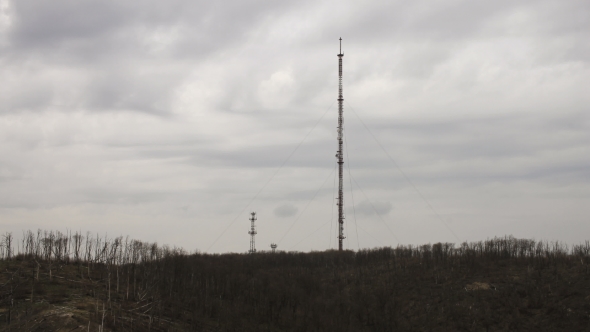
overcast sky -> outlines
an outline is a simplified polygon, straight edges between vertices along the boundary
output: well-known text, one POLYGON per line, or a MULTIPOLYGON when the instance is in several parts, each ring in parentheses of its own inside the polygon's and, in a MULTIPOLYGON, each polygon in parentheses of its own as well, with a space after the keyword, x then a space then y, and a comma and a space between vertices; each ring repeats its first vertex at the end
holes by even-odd
POLYGON ((23 229, 76 230, 122 235, 208 252, 243 252, 249 249, 249 212, 258 212, 257 249, 266 249, 274 241, 280 249, 306 251, 336 248, 335 170, 338 72, 338 38, 342 37, 344 58, 345 188, 346 233, 345 248, 353 249, 402 244, 471 241, 506 235, 577 243, 590 238, 590 4, 587 0, 543 1, 256 1, 0 0, 0 229, 20 234, 23 229))

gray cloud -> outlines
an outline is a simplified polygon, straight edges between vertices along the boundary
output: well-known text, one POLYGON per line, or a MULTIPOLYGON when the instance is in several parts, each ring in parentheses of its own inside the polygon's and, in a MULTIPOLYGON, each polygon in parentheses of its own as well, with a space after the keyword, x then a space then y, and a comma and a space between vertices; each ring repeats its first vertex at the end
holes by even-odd
MULTIPOLYGON (((336 143, 337 39, 343 37, 346 145, 344 180, 347 203, 351 188, 359 215, 370 216, 374 203, 403 243, 456 241, 435 215, 452 221, 460 238, 472 240, 506 234, 577 241, 590 231, 586 223, 590 153, 590 98, 586 90, 590 83, 590 6, 587 1, 405 2, 378 1, 365 4, 330 1, 244 1, 228 3, 201 1, 89 1, 77 3, 65 1, 0 0, 0 227, 19 233, 21 227, 100 229, 204 250, 235 219, 235 223, 211 250, 243 252, 248 215, 238 215, 244 208, 284 217, 309 203, 303 216, 284 240, 296 242, 334 217, 335 161, 336 143)), ((384 225, 358 224, 377 238, 358 239, 368 245, 392 244, 384 225)), ((277 241, 287 230, 285 223, 260 223, 260 241, 277 241)), ((305 241, 301 250, 322 249, 330 242, 305 241)), ((320 238, 334 238, 326 225, 320 238)))
POLYGON ((355 212, 361 215, 369 216, 377 214, 383 216, 389 214, 393 207, 391 202, 382 202, 378 201, 372 202, 366 200, 362 201, 355 205, 355 212))
POLYGON ((295 206, 291 204, 286 203, 278 206, 274 209, 274 213, 276 217, 284 218, 291 217, 297 214, 298 210, 299 209, 295 206))

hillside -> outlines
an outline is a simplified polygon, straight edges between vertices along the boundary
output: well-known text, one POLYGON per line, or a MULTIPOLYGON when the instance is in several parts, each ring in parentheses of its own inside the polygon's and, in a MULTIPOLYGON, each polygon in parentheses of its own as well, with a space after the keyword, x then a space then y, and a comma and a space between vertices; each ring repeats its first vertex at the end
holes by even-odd
POLYGON ((447 243, 339 252, 230 254, 216 255, 194 253, 122 238, 111 239, 54 232, 27 232, 18 252, 6 249, 15 247, 9 234, 4 237, 0 265, 0 331, 338 331, 586 331, 590 329, 590 243, 569 248, 561 244, 507 237, 457 245, 447 243))

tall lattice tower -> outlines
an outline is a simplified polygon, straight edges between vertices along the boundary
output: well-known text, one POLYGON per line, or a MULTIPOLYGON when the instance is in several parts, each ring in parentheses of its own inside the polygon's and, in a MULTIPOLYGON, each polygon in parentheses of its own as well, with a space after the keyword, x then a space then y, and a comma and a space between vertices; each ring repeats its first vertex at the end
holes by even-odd
POLYGON ((256 216, 256 212, 251 212, 251 218, 249 219, 251 222, 251 228, 249 232, 248 233, 251 237, 250 244, 250 248, 249 253, 254 253, 256 252, 255 245, 255 236, 257 233, 255 223, 256 219, 257 220, 256 216))
POLYGON ((338 136, 338 148, 336 156, 338 161, 339 179, 338 200, 338 221, 339 231, 338 235, 339 247, 339 251, 343 251, 344 227, 344 218, 343 209, 344 205, 343 190, 343 122, 343 99, 342 76, 343 72, 342 67, 344 53, 342 53, 341 46, 342 38, 340 38, 340 53, 337 55, 339 60, 339 79, 338 102, 338 130, 337 128, 338 136))

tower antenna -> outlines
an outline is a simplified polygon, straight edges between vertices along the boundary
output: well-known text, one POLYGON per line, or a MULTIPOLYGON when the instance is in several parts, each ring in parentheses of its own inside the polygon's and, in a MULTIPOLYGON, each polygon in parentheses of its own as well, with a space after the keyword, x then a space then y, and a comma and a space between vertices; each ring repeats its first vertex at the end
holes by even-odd
POLYGON ((336 156, 338 160, 339 180, 338 199, 338 224, 339 230, 338 235, 339 247, 339 251, 343 251, 343 239, 345 238, 343 233, 344 229, 344 220, 343 207, 344 203, 343 194, 343 126, 343 101, 342 74, 342 59, 344 55, 341 49, 342 38, 340 38, 340 53, 337 55, 339 59, 339 78, 338 103, 338 130, 337 128, 338 136, 338 148, 336 156))
POLYGON ((250 253, 254 253, 256 252, 255 245, 255 236, 257 233, 255 223, 256 219, 257 220, 256 216, 256 212, 251 212, 251 218, 249 219, 251 222, 251 230, 247 233, 251 235, 250 246, 249 254, 250 253))

